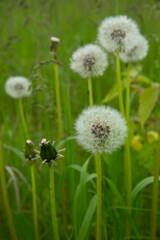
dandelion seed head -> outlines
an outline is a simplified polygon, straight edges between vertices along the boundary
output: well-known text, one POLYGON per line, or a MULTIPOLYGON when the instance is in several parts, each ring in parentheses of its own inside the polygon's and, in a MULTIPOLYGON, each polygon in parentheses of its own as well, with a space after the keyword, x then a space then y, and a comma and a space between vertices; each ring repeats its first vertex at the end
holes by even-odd
POLYGON ((116 52, 117 50, 120 52, 124 52, 125 50, 126 45, 131 38, 134 38, 134 35, 140 32, 139 31, 137 24, 134 21, 130 19, 127 16, 123 15, 119 15, 121 16, 112 17, 108 17, 104 19, 99 27, 98 32, 98 39, 103 48, 107 50, 109 52, 116 52))
POLYGON ((103 73, 108 65, 108 62, 107 57, 103 50, 98 46, 94 44, 89 44, 85 46, 80 48, 76 51, 73 54, 70 60, 71 61, 70 66, 72 70, 78 73, 79 73, 82 78, 93 77, 97 77, 101 75, 103 75, 103 73))
POLYGON ((111 153, 122 146, 124 143, 125 139, 127 135, 127 128, 125 119, 122 117, 121 113, 116 110, 109 107, 103 106, 93 106, 83 110, 76 122, 75 125, 76 134, 78 143, 85 149, 90 152, 94 154, 99 153, 111 153))
POLYGON ((10 96, 14 98, 20 98, 28 96, 30 96, 32 91, 31 87, 31 83, 27 78, 20 76, 15 76, 17 77, 12 77, 8 78, 8 79, 5 84, 5 92, 10 96))
POLYGON ((134 39, 131 39, 130 44, 127 45, 126 48, 125 52, 120 53, 120 59, 124 62, 134 62, 139 61, 143 59, 147 56, 149 47, 147 39, 143 36, 139 34, 137 34, 134 39))

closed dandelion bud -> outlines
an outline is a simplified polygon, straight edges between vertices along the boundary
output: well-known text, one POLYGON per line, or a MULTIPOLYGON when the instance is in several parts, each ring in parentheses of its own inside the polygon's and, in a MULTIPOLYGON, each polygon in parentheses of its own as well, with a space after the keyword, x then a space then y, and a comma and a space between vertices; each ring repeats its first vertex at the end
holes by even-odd
POLYGON ((127 128, 125 119, 122 117, 121 113, 116 110, 109 107, 103 106, 92 106, 94 107, 89 107, 86 109, 82 111, 75 124, 76 133, 78 142, 82 147, 88 151, 92 152, 93 154, 102 153, 112 153, 123 145, 126 137, 127 135, 127 128))
POLYGON ((57 48, 60 41, 60 39, 55 37, 51 37, 50 39, 51 43, 50 50, 52 54, 56 57, 57 48))
POLYGON ((31 160, 35 158, 36 156, 36 150, 34 149, 34 145, 32 141, 31 140, 27 140, 26 142, 24 156, 25 154, 25 158, 31 160))
POLYGON ((138 26, 137 25, 134 21, 130 19, 126 16, 124 15, 120 15, 122 16, 108 17, 101 23, 101 24, 98 30, 98 39, 103 48, 107 50, 109 52, 116 52, 117 50, 120 52, 125 52, 126 45, 128 45, 131 39, 133 39, 139 32, 138 26))
POLYGON ((40 155, 42 159, 42 160, 46 160, 46 162, 50 162, 51 160, 55 160, 57 158, 58 154, 58 153, 54 147, 52 145, 49 140, 45 139, 42 139, 41 143, 40 144, 40 155))
POLYGON ((85 46, 80 48, 76 51, 73 54, 70 60, 71 62, 70 66, 72 70, 78 73, 82 78, 95 77, 102 76, 105 70, 108 65, 108 62, 107 57, 103 50, 98 46, 94 44, 89 44, 85 46))
POLYGON ((31 82, 26 78, 21 76, 17 76, 15 77, 11 77, 6 81, 5 86, 5 92, 10 96, 13 98, 20 98, 28 96, 30 96, 32 91, 31 86, 31 82))

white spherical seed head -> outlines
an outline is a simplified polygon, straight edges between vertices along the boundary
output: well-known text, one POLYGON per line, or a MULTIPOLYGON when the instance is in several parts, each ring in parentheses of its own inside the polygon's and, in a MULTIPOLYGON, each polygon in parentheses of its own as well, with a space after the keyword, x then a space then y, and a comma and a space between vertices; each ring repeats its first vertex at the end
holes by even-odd
POLYGON ((100 47, 94 44, 89 44, 85 46, 80 48, 76 51, 73 54, 70 60, 71 62, 70 66, 72 70, 78 73, 79 73, 82 78, 93 77, 97 77, 101 75, 103 75, 103 73, 108 65, 108 62, 106 54, 100 47))
POLYGON ((120 57, 122 61, 127 63, 128 62, 134 62, 139 61, 146 57, 147 56, 149 47, 147 39, 143 36, 139 34, 136 34, 134 40, 132 37, 130 44, 129 43, 127 47, 126 45, 126 51, 121 53, 120 52, 120 57))
POLYGON ((121 52, 125 51, 125 47, 129 40, 133 38, 135 34, 139 33, 139 30, 137 25, 134 21, 130 19, 127 16, 123 15, 119 15, 121 16, 112 17, 108 17, 105 19, 104 20, 99 27, 98 32, 98 39, 100 43, 103 47, 105 49, 109 52, 116 52, 117 50, 120 52, 121 52))
POLYGON ((124 144, 125 139, 127 135, 127 128, 125 119, 122 117, 121 113, 116 110, 109 107, 103 106, 92 106, 94 107, 89 107, 86 109, 82 111, 75 124, 76 134, 78 143, 85 149, 90 152, 94 154, 99 153, 112 153, 122 145, 124 144))
POLYGON ((14 98, 20 98, 28 96, 32 95, 31 94, 31 83, 27 78, 20 76, 15 76, 17 77, 12 77, 8 78, 8 79, 5 84, 5 92, 10 96, 14 98))

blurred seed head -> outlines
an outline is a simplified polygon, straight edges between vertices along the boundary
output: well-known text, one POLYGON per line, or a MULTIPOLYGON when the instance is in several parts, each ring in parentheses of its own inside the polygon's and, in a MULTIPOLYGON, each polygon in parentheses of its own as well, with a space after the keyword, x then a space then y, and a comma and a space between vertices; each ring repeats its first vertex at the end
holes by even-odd
POLYGON ((135 37, 130 40, 129 44, 126 45, 126 49, 125 52, 121 52, 120 55, 121 60, 126 63, 129 62, 134 62, 139 61, 143 59, 147 56, 149 47, 147 39, 143 36, 139 34, 138 33, 135 37))
POLYGON ((12 77, 8 78, 8 79, 5 84, 5 92, 10 96, 13 98, 24 98, 22 97, 30 96, 32 91, 31 87, 31 83, 27 78, 20 76, 14 76, 16 77, 12 77))

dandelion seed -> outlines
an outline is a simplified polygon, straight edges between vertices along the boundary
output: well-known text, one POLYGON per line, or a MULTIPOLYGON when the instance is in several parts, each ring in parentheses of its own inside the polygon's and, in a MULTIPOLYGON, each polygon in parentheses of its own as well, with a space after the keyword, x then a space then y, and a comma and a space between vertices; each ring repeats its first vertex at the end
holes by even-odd
POLYGON ((143 36, 139 34, 137 34, 134 39, 132 38, 130 42, 131 43, 126 46, 126 51, 121 53, 120 54, 120 59, 124 62, 135 62, 141 60, 147 56, 149 47, 147 39, 143 36))
POLYGON ((28 96, 30 96, 32 91, 31 86, 31 82, 26 78, 21 76, 17 76, 15 77, 11 77, 6 81, 5 86, 5 92, 10 96, 14 98, 20 98, 28 96))
POLYGON ((113 152, 122 145, 124 144, 125 139, 127 135, 127 128, 125 119, 122 117, 121 113, 116 110, 109 107, 101 106, 92 106, 94 107, 89 107, 83 111, 77 120, 75 126, 77 138, 78 143, 85 149, 88 151, 92 152, 93 154, 100 153, 111 153, 113 152))
POLYGON ((76 51, 73 54, 71 60, 70 58, 71 62, 70 66, 72 70, 78 73, 79 73, 82 78, 95 77, 99 77, 97 76, 103 75, 103 73, 108 65, 108 62, 107 57, 103 50, 98 46, 93 44, 89 44, 85 46, 80 48, 76 51))
POLYGON ((126 16, 125 15, 121 15, 121 16, 112 17, 108 17, 105 19, 103 21, 100 26, 98 30, 98 39, 103 48, 107 50, 109 52, 116 52, 117 50, 120 52, 124 52, 126 46, 130 40, 130 39, 134 38, 135 34, 138 34, 139 32, 138 26, 137 25, 134 21, 130 19, 126 16))

